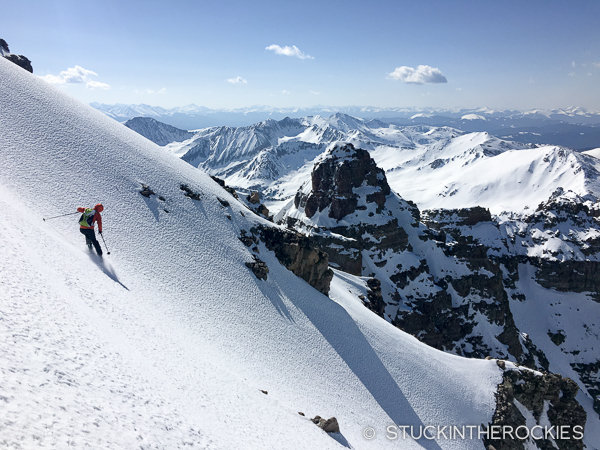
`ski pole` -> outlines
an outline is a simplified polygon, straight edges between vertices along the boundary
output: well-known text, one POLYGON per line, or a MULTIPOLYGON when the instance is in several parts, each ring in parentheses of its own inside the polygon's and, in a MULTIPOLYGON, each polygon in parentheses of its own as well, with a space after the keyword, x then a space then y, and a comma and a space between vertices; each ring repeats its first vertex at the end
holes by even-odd
POLYGON ((70 213, 61 215, 48 218, 49 219, 43 218, 44 221, 53 219, 70 215, 79 214, 81 213, 77 212, 73 212, 75 213, 70 213))
POLYGON ((107 251, 107 255, 110 255, 110 251, 108 249, 102 233, 100 233, 100 237, 101 236, 107 251))

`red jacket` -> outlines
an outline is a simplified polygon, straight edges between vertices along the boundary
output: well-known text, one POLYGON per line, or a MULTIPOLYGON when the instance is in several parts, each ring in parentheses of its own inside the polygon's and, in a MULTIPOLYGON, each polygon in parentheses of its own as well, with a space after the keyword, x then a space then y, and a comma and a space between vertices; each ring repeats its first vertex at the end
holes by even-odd
MULTIPOLYGON (((102 205, 100 204, 96 204, 93 209, 96 211, 93 217, 92 224, 92 226, 86 226, 80 225, 80 228, 87 229, 94 229, 94 223, 97 223, 99 232, 102 233, 102 219, 100 213, 104 209, 102 205)), ((84 213, 86 208, 80 207, 78 207, 77 210, 79 212, 84 213)))

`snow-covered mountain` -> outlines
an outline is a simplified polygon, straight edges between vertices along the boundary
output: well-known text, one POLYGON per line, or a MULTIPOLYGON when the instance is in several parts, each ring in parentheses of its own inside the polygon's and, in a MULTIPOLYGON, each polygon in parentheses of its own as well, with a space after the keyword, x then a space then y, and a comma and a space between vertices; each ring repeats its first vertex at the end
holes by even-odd
POLYGON ((424 125, 439 127, 448 126, 467 131, 486 131, 495 135, 511 132, 537 133, 541 143, 559 144, 578 149, 588 149, 598 145, 597 133, 600 122, 600 112, 573 107, 560 109, 520 111, 512 110, 500 111, 487 108, 465 109, 416 108, 386 108, 353 106, 345 107, 317 106, 310 108, 277 108, 262 106, 232 109, 212 109, 191 105, 169 109, 147 105, 110 105, 93 103, 92 106, 121 122, 138 116, 151 117, 179 128, 190 130, 224 125, 234 127, 247 126, 270 119, 279 120, 286 118, 300 118, 308 116, 318 116, 328 117, 337 112, 367 120, 376 119, 401 126, 424 125), (560 125, 567 126, 572 123, 579 126, 560 130, 558 142, 551 128, 544 133, 543 127, 560 125), (543 140, 547 137, 554 140, 543 140))
POLYGON ((123 123, 124 125, 140 134, 158 145, 163 146, 175 142, 181 142, 193 137, 194 133, 176 128, 158 121, 152 118, 146 117, 135 117, 123 123))
POLYGON ((522 211, 534 208, 549 197, 558 188, 572 191, 583 196, 590 194, 600 197, 600 161, 569 149, 556 146, 537 146, 501 140, 486 133, 470 133, 447 140, 441 140, 432 145, 419 146, 407 151, 386 147, 375 148, 371 155, 386 172, 393 188, 418 204, 422 209, 443 208, 449 209, 476 206, 488 207, 495 214, 505 211, 522 211))
MULTIPOLYGON (((374 290, 367 278, 335 270, 327 297, 293 272, 318 265, 316 260, 289 261, 292 249, 325 258, 296 235, 257 216, 205 174, 123 126, 0 58, 0 148, 3 164, 0 174, 0 379, 0 444, 8 448, 231 448, 327 449, 331 448, 484 449, 483 437, 464 428, 506 422, 508 416, 547 426, 584 424, 585 414, 575 398, 588 410, 584 441, 592 449, 600 442, 597 418, 590 413, 591 400, 568 379, 520 368, 510 362, 464 358, 431 348, 369 311, 360 299, 374 290), (101 259, 88 252, 78 231, 77 215, 57 217, 97 202, 105 204, 103 241, 112 252, 101 259), (389 427, 412 426, 417 436, 422 427, 457 427, 462 436, 444 434, 432 439, 389 434, 389 427), (308 419, 317 415, 336 418, 341 431, 327 433, 308 419)), ((316 118, 304 126, 306 140, 295 139, 296 123, 278 124, 278 142, 302 147, 313 135, 325 140, 337 133, 328 121, 316 118)), ((250 147, 231 148, 221 158, 214 156, 215 167, 225 167, 250 153, 250 147)), ((582 440, 556 439, 561 448, 581 448, 582 440)), ((368 126, 363 130, 386 142, 405 138, 370 131, 368 126)), ((257 126, 253 134, 257 146, 271 144, 257 126)), ((398 209, 391 212, 407 218, 406 202, 392 198, 398 209)), ((361 194, 381 203, 381 195, 366 188, 361 194)), ((511 438, 485 440, 501 449, 511 438)), ((584 292, 575 300, 578 308, 588 301, 584 292)), ((227 139, 242 142, 232 129, 227 139)), ((551 292, 553 303, 559 303, 560 294, 551 292)), ((572 305, 556 306, 563 312, 572 305)))
POLYGON ((374 120, 368 121, 337 113, 328 118, 317 116, 298 119, 269 120, 247 127, 216 127, 198 131, 193 138, 183 142, 169 144, 168 148, 189 163, 211 174, 225 179, 228 184, 238 188, 261 190, 270 210, 277 211, 289 200, 306 180, 317 158, 332 141, 348 142, 369 151, 379 166, 384 169, 392 188, 424 209, 483 206, 498 214, 504 211, 522 211, 534 209, 560 187, 582 195, 600 195, 599 163, 597 159, 560 146, 543 146, 503 140, 484 132, 470 133, 447 127, 413 126, 401 127, 374 120))

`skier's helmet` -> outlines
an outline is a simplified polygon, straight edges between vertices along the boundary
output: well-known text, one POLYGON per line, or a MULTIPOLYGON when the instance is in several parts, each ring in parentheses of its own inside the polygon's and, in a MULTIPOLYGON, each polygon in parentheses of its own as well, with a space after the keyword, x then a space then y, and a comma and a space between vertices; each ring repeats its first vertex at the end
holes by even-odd
POLYGON ((99 203, 95 205, 93 209, 98 212, 102 212, 104 209, 103 205, 100 203, 99 203))

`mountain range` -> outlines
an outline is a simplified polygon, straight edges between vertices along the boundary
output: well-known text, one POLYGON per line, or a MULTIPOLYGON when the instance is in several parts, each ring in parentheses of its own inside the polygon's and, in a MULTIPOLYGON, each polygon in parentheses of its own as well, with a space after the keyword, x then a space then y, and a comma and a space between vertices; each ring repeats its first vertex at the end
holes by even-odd
MULTIPOLYGON (((191 138, 169 144, 165 147, 192 165, 221 178, 234 187, 260 190, 266 205, 276 213, 306 181, 317 159, 332 142, 343 141, 369 151, 379 166, 384 169, 392 189, 426 209, 483 206, 495 213, 533 209, 560 187, 584 196, 589 193, 600 194, 599 166, 596 158, 564 147, 522 143, 497 138, 485 132, 468 132, 448 127, 390 125, 378 120, 366 120, 338 113, 328 118, 313 116, 297 119, 269 120, 246 127, 213 127, 197 131, 191 138)), ((124 124, 149 137, 141 123, 150 119, 139 119, 124 124)))
POLYGON ((452 109, 414 108, 338 107, 320 106, 309 108, 276 108, 261 106, 233 109, 212 109, 191 105, 169 109, 147 105, 111 105, 92 103, 93 107, 121 122, 137 117, 150 117, 179 128, 190 130, 224 125, 233 127, 248 126, 268 119, 279 120, 286 118, 299 118, 307 116, 318 116, 328 117, 336 113, 344 114, 367 120, 374 119, 401 126, 424 125, 439 127, 447 126, 467 131, 481 131, 519 142, 562 145, 578 150, 588 150, 600 146, 600 112, 573 107, 560 109, 519 111, 513 110, 498 111, 486 108, 451 110, 452 109))

